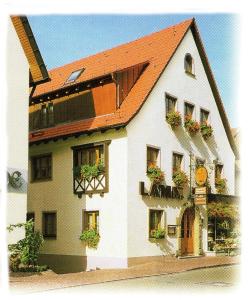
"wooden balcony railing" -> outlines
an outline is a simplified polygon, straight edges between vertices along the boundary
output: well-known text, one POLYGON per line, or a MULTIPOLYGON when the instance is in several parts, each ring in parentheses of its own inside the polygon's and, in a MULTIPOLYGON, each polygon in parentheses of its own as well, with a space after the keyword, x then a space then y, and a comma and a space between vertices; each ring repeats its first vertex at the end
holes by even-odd
POLYGON ((108 182, 106 173, 101 173, 103 174, 99 174, 97 177, 93 177, 89 179, 74 177, 74 183, 73 181, 74 187, 73 185, 74 193, 75 194, 77 194, 81 199, 82 194, 103 194, 107 192, 108 192, 108 182))

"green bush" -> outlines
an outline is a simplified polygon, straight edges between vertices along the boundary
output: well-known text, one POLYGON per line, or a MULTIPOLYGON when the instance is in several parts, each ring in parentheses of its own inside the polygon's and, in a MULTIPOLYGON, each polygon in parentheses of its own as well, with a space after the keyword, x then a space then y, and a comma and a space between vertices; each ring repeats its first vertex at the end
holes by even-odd
POLYGON ((30 220, 25 223, 20 223, 8 226, 7 228, 10 232, 17 228, 25 228, 25 238, 20 240, 15 244, 11 244, 7 246, 10 252, 10 267, 12 271, 17 271, 22 264, 24 267, 31 266, 37 266, 39 253, 40 248, 43 243, 43 238, 41 233, 37 231, 34 231, 34 224, 33 220, 30 220))
POLYGON ((222 194, 226 192, 226 187, 227 183, 226 185, 227 180, 224 178, 216 178, 215 180, 215 184, 216 190, 218 194, 222 194))
POLYGON ((90 248, 96 249, 98 245, 100 238, 100 236, 98 232, 94 229, 87 229, 89 230, 84 230, 80 236, 80 240, 86 242, 87 246, 90 248))

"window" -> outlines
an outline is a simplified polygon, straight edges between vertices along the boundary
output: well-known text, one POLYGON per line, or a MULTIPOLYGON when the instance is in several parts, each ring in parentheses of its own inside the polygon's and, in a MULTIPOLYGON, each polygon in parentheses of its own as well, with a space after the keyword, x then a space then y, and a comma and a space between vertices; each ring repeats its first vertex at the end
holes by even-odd
POLYGON ((90 166, 96 165, 101 162, 104 163, 104 149, 103 145, 96 145, 98 146, 93 146, 85 147, 77 149, 74 150, 74 167, 75 167, 83 165, 92 165, 90 166))
POLYGON ((191 119, 194 111, 194 105, 193 105, 189 103, 185 103, 184 110, 184 115, 190 117, 191 119))
POLYGON ((150 210, 149 213, 149 235, 151 238, 151 233, 153 230, 157 230, 163 228, 164 224, 163 223, 162 216, 163 218, 163 211, 161 210, 150 210))
POLYGON ((26 215, 26 221, 28 221, 32 219, 34 223, 35 219, 35 213, 33 212, 28 212, 26 215))
POLYGON ((99 211, 85 211, 84 214, 84 228, 85 230, 92 229, 96 230, 98 233, 99 229, 99 211))
POLYGON ((184 62, 184 66, 185 72, 190 74, 194 75, 194 70, 193 59, 191 55, 192 54, 187 53, 185 56, 184 62))
POLYGON ((182 161, 183 157, 183 155, 175 153, 173 153, 173 173, 177 171, 181 170, 182 161))
POLYGON ((43 212, 42 219, 42 226, 43 236, 46 237, 56 238, 57 234, 57 216, 56 212, 43 212))
POLYGON ((77 70, 71 73, 67 80, 66 80, 65 84, 71 83, 76 81, 85 69, 83 68, 84 69, 77 70))
POLYGON ((201 124, 205 122, 208 122, 209 114, 209 112, 205 110, 201 109, 200 112, 200 120, 201 124))
POLYGON ((52 155, 50 154, 45 154, 47 155, 36 156, 31 158, 32 172, 32 181, 35 181, 47 179, 51 179, 52 177, 52 155))
POLYGON ((147 147, 147 170, 149 167, 156 166, 158 165, 158 163, 159 149, 151 147, 147 147))
POLYGON ((47 104, 42 104, 40 112, 40 128, 44 128, 49 127, 54 125, 54 118, 53 103, 51 102, 47 104))
POLYGON ((176 107, 176 103, 177 99, 167 94, 166 95, 166 114, 171 113, 169 112, 174 112, 176 107))
POLYGON ((221 164, 216 164, 215 167, 215 179, 221 179, 222 175, 223 165, 221 164))

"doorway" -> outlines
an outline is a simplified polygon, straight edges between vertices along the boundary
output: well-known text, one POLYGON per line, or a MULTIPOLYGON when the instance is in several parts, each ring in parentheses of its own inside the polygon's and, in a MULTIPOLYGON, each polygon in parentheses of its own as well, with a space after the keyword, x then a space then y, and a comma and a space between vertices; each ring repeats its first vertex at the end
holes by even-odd
POLYGON ((181 226, 181 254, 184 255, 193 255, 194 253, 194 229, 195 213, 195 209, 192 207, 186 209, 182 217, 181 226))

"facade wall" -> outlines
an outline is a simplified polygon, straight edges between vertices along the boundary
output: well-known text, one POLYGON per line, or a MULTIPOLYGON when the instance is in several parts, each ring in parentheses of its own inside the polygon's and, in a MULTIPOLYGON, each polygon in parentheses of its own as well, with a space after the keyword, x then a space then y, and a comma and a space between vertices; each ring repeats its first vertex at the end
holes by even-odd
POLYGON ((124 267, 128 264, 126 259, 127 253, 126 241, 127 235, 127 206, 126 201, 127 187, 127 142, 126 133, 123 129, 118 131, 109 131, 103 134, 97 133, 90 136, 83 136, 77 139, 73 138, 63 141, 51 142, 47 144, 35 145, 30 148, 30 157, 35 155, 47 153, 52 153, 52 180, 41 182, 33 182, 29 184, 28 195, 28 212, 35 212, 35 226, 37 230, 42 230, 42 211, 57 211, 57 239, 46 239, 42 250, 42 254, 58 255, 87 256, 87 269, 98 267, 113 267, 120 266, 124 267), (73 192, 73 155, 72 146, 104 141, 105 140, 111 140, 109 147, 109 192, 105 193, 103 197, 98 194, 88 195, 83 195, 80 200, 73 192), (100 241, 97 250, 93 250, 86 247, 83 242, 79 240, 83 222, 82 215, 83 210, 91 211, 95 210, 99 210, 99 225, 100 241))
MULTIPOLYGON (((217 158, 224 164, 223 177, 227 178, 228 194, 234 194, 234 156, 229 143, 207 78, 191 32, 189 31, 173 57, 140 111, 127 127, 128 141, 128 257, 151 256, 175 253, 179 247, 178 235, 173 237, 168 236, 157 244, 149 241, 148 234, 148 209, 160 209, 164 210, 165 225, 178 225, 178 216, 186 200, 163 199, 139 196, 139 181, 145 181, 145 186, 149 189, 150 183, 146 175, 146 149, 148 145, 160 148, 160 167, 165 173, 165 180, 167 185, 173 185, 172 178, 172 153, 177 152, 183 155, 182 169, 189 175, 189 167, 190 163, 189 154, 190 150, 197 157, 204 159, 213 168, 213 160, 217 158), (193 118, 200 122, 200 108, 210 111, 210 122, 214 131, 213 137, 208 141, 204 141, 200 134, 192 138, 187 133, 183 127, 173 131, 165 119, 165 92, 177 97, 177 109, 183 117, 184 111, 184 101, 192 102, 195 106, 193 118), (194 59, 195 77, 186 74, 184 70, 184 58, 186 53, 190 53, 194 59)), ((199 210, 200 218, 197 222, 203 220, 202 228, 203 250, 207 250, 207 225, 206 210, 204 206, 199 210)), ((214 193, 214 169, 209 169, 210 182, 214 193)))
MULTIPOLYGON (((7 112, 7 162, 8 172, 12 175, 14 171, 19 171, 22 175, 22 187, 18 189, 14 189, 10 187, 7 197, 7 224, 14 224, 20 222, 25 222, 26 218, 26 207, 27 203, 26 186, 26 177, 28 165, 28 113, 29 83, 29 66, 17 35, 11 22, 9 24, 7 42, 7 81, 8 85, 7 112)), ((14 243, 25 236, 23 230, 16 229, 14 233, 8 234, 8 243, 14 243)))

